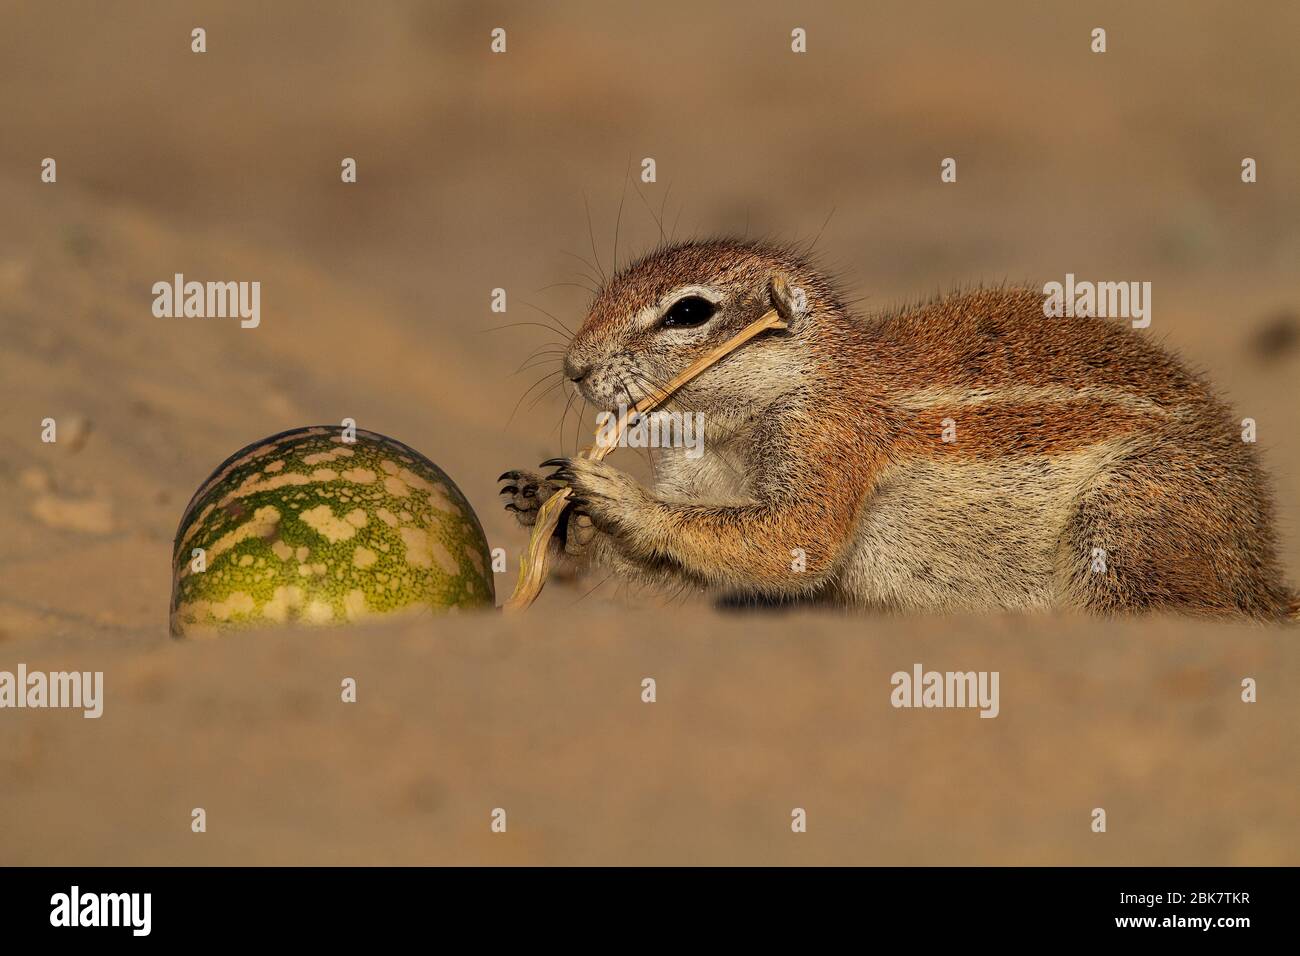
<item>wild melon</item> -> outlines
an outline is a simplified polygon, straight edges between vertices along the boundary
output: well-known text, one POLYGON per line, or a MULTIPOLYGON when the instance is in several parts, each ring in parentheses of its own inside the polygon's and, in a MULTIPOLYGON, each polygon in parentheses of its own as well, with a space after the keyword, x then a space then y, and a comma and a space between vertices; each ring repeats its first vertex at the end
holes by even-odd
POLYGON ((194 494, 179 524, 174 544, 171 630, 174 636, 195 636, 231 628, 293 623, 340 624, 376 615, 423 609, 435 611, 494 606, 494 587, 489 550, 483 530, 465 497, 442 470, 410 446, 379 434, 331 425, 290 430, 248 445, 223 462, 194 494))

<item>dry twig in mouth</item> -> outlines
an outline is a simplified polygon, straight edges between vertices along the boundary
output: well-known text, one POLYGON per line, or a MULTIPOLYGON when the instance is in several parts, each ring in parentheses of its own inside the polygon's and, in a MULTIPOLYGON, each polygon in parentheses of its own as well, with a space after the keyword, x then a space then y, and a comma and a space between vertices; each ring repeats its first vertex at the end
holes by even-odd
MULTIPOLYGON (((603 460, 617 445, 629 424, 639 416, 658 407, 684 385, 759 334, 770 329, 785 329, 789 327, 777 309, 771 309, 731 338, 697 360, 663 386, 653 388, 633 407, 621 415, 613 432, 613 440, 599 441, 583 451, 581 456, 595 460, 603 460)), ((548 558, 548 544, 572 491, 566 487, 553 494, 539 510, 521 566, 519 579, 512 595, 503 605, 504 610, 516 611, 528 608, 540 593, 546 581, 548 558)))

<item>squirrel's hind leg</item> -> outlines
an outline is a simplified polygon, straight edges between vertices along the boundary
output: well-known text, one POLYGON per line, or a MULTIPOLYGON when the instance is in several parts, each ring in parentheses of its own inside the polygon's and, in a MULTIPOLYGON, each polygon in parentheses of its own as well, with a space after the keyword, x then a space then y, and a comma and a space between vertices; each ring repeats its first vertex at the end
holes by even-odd
POLYGON ((1063 604, 1103 615, 1163 610, 1206 615, 1242 615, 1262 619, 1284 618, 1291 599, 1277 572, 1266 491, 1250 467, 1229 470, 1224 477, 1207 485, 1203 475, 1226 472, 1219 459, 1223 451, 1191 441, 1168 441, 1111 464, 1091 482, 1080 497, 1062 539, 1058 559, 1058 589, 1063 604))

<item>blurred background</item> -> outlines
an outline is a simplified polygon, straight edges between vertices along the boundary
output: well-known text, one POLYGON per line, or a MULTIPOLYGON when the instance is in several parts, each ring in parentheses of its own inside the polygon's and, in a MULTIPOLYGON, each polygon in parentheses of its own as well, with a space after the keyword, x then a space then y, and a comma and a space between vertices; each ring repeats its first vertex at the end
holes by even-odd
POLYGON ((1292 632, 1167 620, 1118 624, 1038 618, 916 622, 817 615, 729 619, 694 601, 653 613, 654 595, 557 581, 527 620, 456 621, 436 640, 402 628, 177 647, 165 639, 171 535, 193 488, 232 450, 282 429, 349 418, 419 448, 458 481, 495 545, 517 554, 524 538, 498 505, 496 475, 575 448, 595 422, 564 413, 565 397, 517 368, 558 336, 529 322, 578 324, 588 301, 580 259, 627 259, 670 229, 679 237, 729 232, 811 242, 864 312, 978 282, 1102 279, 1153 282, 1151 333, 1208 373, 1244 416, 1252 416, 1278 492, 1286 567, 1300 568, 1300 447, 1294 426, 1300 350, 1299 9, 1294 3, 777 2, 687 3, 20 3, 0 1, 0 432, 0 668, 101 664, 110 686, 105 719, 9 712, 0 739, 0 817, 18 825, 0 844, 0 862, 730 862, 1297 862, 1295 700, 1281 690, 1300 679, 1292 632), (1003 669, 1004 716, 993 722, 888 710, 888 674, 919 659, 929 666, 1003 669), (151 285, 180 271, 186 278, 261 281, 262 324, 153 318, 151 285), (390 681, 385 703, 343 730, 329 704, 340 666, 390 681), (503 791, 536 810, 516 841, 487 843, 487 813, 503 791), (651 661, 692 689, 665 695, 650 729, 635 695, 651 661), (815 799, 840 822, 789 846, 789 808, 815 799), (1089 841, 1087 813, 1107 798, 1129 803, 1125 835, 1089 841), (224 802, 222 838, 190 841, 189 807, 224 802), (1250 715, 1235 690, 1252 666, 1273 686, 1250 715), (59 444, 38 442, 43 417, 59 420, 59 444), (958 183, 940 184, 939 162, 957 158, 958 183), (488 310, 494 287, 508 290, 508 314, 488 310), (342 158, 357 159, 358 183, 340 183, 342 158), (1259 182, 1241 183, 1242 158, 1257 159, 1259 182), (657 182, 638 182, 642 157, 655 158, 657 182), (1107 29, 1107 53, 1090 52, 1092 28, 1107 29), (494 27, 507 30, 507 53, 488 51, 494 27), (807 30, 808 53, 790 52, 793 28, 807 30), (40 182, 43 158, 57 160, 57 184, 40 182), (206 29, 207 53, 190 52, 193 28, 206 29), (107 796, 92 814, 75 808, 95 793, 107 796), (611 718, 611 687, 630 709, 611 718))

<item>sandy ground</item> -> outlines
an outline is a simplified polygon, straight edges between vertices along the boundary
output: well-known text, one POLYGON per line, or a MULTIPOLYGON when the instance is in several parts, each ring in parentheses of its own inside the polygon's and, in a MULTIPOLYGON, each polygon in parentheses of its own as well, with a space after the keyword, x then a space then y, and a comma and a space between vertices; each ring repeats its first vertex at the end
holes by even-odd
POLYGON ((817 246, 865 311, 976 281, 1106 278, 1153 281, 1153 333, 1209 373, 1258 431, 1278 492, 1285 564, 1300 578, 1300 443, 1295 432, 1300 243, 1297 7, 1187 2, 1173 15, 1117 3, 1053 12, 1030 2, 976 7, 825 3, 794 15, 786 5, 445 4, 148 7, 109 18, 98 4, 4 4, 0 67, 0 327, 0 668, 104 670, 108 698, 100 721, 65 712, 0 711, 0 863, 397 862, 1300 863, 1297 632, 1167 618, 1109 623, 1065 617, 886 619, 810 614, 734 616, 593 581, 554 583, 527 617, 474 616, 329 633, 269 633, 189 645, 165 637, 171 536, 190 492, 231 451, 267 433, 347 417, 420 448, 457 480, 497 546, 516 554, 524 542, 496 502, 496 474, 571 449, 594 425, 539 388, 513 409, 534 378, 513 372, 550 333, 502 323, 582 317, 578 255, 592 256, 583 192, 606 268, 628 159, 657 158, 660 181, 629 193, 621 222, 621 256, 657 238, 651 207, 682 235, 726 231, 809 239, 824 228, 817 246), (889 674, 918 662, 937 668, 1001 672, 1002 715, 890 709, 889 674), (150 286, 173 275, 263 282, 262 327, 153 318, 150 286), (1243 155, 1259 158, 1261 182, 1245 187, 1236 173, 1243 155), (1088 54, 1087 32, 1107 25, 1112 52, 1088 54), (959 157, 958 185, 938 184, 938 159, 959 157), (488 30, 508 26, 508 55, 487 54, 488 30), (810 54, 787 52, 793 25, 809 29, 810 54), (488 312, 490 288, 510 292, 508 316, 488 312), (340 157, 358 158, 359 183, 339 183, 340 157), (189 53, 189 30, 206 26, 210 52, 189 53), (58 444, 38 441, 43 417, 59 420, 58 444), (1238 701, 1244 676, 1259 680, 1259 703, 1238 701), (489 833, 491 808, 507 808, 508 833, 489 833), (208 810, 208 833, 190 833, 190 808, 208 810), (338 701, 343 677, 359 680, 358 703, 338 701), (808 809, 808 833, 790 833, 791 808, 808 809), (44 156, 58 159, 58 183, 39 182, 44 156), (1090 833, 1089 813, 1107 808, 1109 832, 1090 833), (658 702, 640 703, 645 676, 658 680, 658 702))
POLYGON ((261 636, 124 651, 105 642, 53 652, 22 648, 31 665, 105 670, 107 704, 99 721, 64 712, 8 713, 0 756, 6 863, 879 863, 1297 864, 1295 687, 1300 671, 1292 646, 1262 632, 1220 627, 1017 620, 889 622, 817 617, 737 618, 685 615, 666 628, 658 612, 601 609, 567 632, 559 614, 511 621, 493 614, 404 629, 261 636), (999 669, 1002 710, 995 720, 972 711, 896 711, 888 703, 890 673, 916 663, 999 669), (1260 703, 1241 704, 1236 686, 1244 674, 1260 678, 1260 703), (340 703, 339 684, 348 675, 358 681, 357 703, 340 703), (1108 833, 1089 831, 1092 808, 1107 809, 1108 833), (208 833, 189 832, 193 807, 207 810, 208 833), (794 807, 808 811, 808 833, 789 831, 794 807), (490 833, 491 811, 506 809, 507 832, 490 833), (657 702, 640 702, 644 677, 656 679, 657 702))

